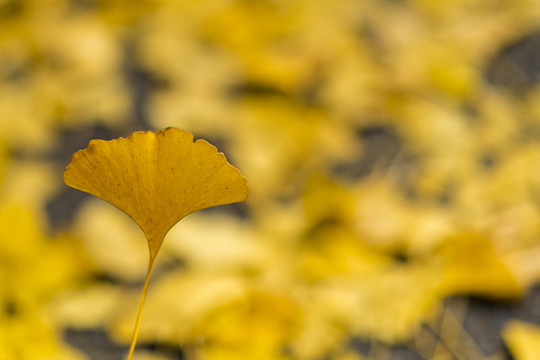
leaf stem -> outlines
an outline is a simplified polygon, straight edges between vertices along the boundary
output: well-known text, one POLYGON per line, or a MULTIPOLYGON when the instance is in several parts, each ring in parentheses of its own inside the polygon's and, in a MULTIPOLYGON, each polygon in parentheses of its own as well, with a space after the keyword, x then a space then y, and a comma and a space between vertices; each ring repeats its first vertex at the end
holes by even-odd
POLYGON ((135 325, 132 336, 128 357, 127 360, 132 360, 138 335, 142 311, 144 304, 148 288, 150 278, 153 268, 155 260, 155 256, 150 256, 149 264, 141 296, 136 320, 135 325))

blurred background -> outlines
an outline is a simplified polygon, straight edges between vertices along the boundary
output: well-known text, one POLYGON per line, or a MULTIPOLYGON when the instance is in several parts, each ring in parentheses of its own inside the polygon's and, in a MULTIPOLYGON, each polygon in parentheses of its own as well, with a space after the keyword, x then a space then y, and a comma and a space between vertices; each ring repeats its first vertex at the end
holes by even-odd
POLYGON ((167 235, 155 269, 142 319, 136 359, 236 360, 385 360, 418 359, 461 360, 538 359, 540 351, 540 31, 540 6, 536 0, 140 0, 0 0, 0 359, 112 360, 125 358, 149 255, 143 234, 126 215, 110 205, 63 185, 62 173, 74 152, 87 146, 89 139, 110 139, 140 131, 177 126, 213 143, 247 178, 252 192, 247 202, 202 211, 186 217, 167 235))

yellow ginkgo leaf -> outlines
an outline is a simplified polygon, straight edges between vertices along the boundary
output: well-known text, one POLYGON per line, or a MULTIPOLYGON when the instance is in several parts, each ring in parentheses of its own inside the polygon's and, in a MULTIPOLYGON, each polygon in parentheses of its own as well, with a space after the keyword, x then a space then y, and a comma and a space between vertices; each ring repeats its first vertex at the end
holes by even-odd
POLYGON ((154 262, 166 234, 177 222, 190 213, 209 207, 242 201, 246 199, 249 191, 246 180, 236 168, 229 164, 222 153, 218 153, 216 148, 203 140, 193 141, 193 134, 173 127, 156 132, 137 132, 126 138, 121 138, 109 141, 97 140, 91 141, 87 149, 76 152, 64 173, 64 180, 67 185, 102 198, 122 210, 136 222, 146 235, 150 253, 149 265, 144 285, 130 348, 128 359, 132 358, 139 328, 140 318, 154 262))
POLYGON ((156 256, 165 235, 175 223, 187 215, 195 211, 209 207, 243 201, 248 197, 248 189, 246 180, 236 168, 229 164, 222 153, 218 153, 215 147, 203 140, 194 141, 191 133, 174 128, 168 128, 157 133, 147 132, 137 132, 126 138, 121 138, 109 141, 97 140, 91 141, 87 149, 74 153, 71 164, 65 169, 64 180, 67 185, 104 199, 128 214, 140 226, 147 238, 152 259, 156 256))

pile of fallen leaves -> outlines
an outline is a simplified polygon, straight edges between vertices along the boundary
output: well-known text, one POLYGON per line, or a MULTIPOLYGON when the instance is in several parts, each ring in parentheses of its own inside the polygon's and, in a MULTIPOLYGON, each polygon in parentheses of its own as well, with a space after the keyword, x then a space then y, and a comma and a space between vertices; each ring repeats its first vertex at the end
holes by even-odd
MULTIPOLYGON (((148 244, 135 222, 105 201, 88 198, 65 186, 61 176, 74 151, 87 147, 89 139, 126 137, 137 130, 184 129, 216 146, 249 182, 250 196, 246 202, 205 210, 187 216, 168 233, 154 265, 134 359, 174 359, 180 350, 185 359, 335 360, 388 359, 396 348, 404 345, 420 359, 505 359, 503 348, 488 354, 461 327, 469 296, 501 304, 518 304, 540 281, 540 95, 536 60, 540 9, 535 0, 498 1, 282 0, 140 0, 0 0, 0 359, 106 359, 97 349, 81 351, 68 339, 75 333, 102 334, 126 354, 148 265, 148 244)), ((496 330, 515 360, 534 359, 540 348, 540 327, 512 318, 496 330)), ((129 197, 150 178, 163 184, 170 176, 129 176, 118 196, 129 197)), ((183 178, 194 189, 203 189, 213 175, 183 178)), ((167 206, 179 203, 167 192, 156 198, 167 206)), ((100 182, 127 175, 108 172, 105 165, 100 182)), ((142 152, 128 160, 144 165, 142 152)), ((220 193, 210 193, 218 205, 220 193)), ((148 213, 159 208, 149 204, 148 213)))

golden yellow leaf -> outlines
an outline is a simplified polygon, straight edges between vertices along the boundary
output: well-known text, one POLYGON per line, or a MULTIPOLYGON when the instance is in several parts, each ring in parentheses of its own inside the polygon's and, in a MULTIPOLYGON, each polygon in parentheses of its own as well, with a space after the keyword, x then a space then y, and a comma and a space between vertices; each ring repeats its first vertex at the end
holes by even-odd
POLYGON ((97 140, 91 141, 87 149, 76 152, 64 173, 64 180, 67 185, 86 192, 108 201, 129 215, 142 230, 147 238, 150 254, 149 265, 143 289, 128 358, 132 359, 139 327, 141 314, 154 262, 166 234, 177 222, 190 213, 209 207, 242 201, 246 199, 249 192, 246 180, 236 168, 229 164, 222 153, 218 153, 215 147, 203 140, 193 141, 193 134, 172 127, 156 132, 137 132, 126 138, 121 138, 109 141, 97 140))
POLYGON ((432 258, 434 269, 442 265, 441 290, 444 295, 469 294, 497 299, 516 299, 523 295, 523 290, 516 276, 503 261, 502 257, 489 239, 479 233, 467 232, 447 239, 435 253, 432 258))
POLYGON ((165 235, 175 223, 187 215, 195 211, 209 207, 243 201, 248 197, 247 181, 236 168, 229 164, 222 153, 218 153, 215 147, 203 140, 194 141, 191 133, 174 128, 167 128, 156 133, 150 132, 137 132, 126 138, 121 138, 109 141, 97 140, 91 141, 87 149, 74 153, 71 164, 65 169, 64 180, 67 185, 104 199, 119 208, 132 218, 144 232, 148 240, 151 258, 155 258, 165 235))

